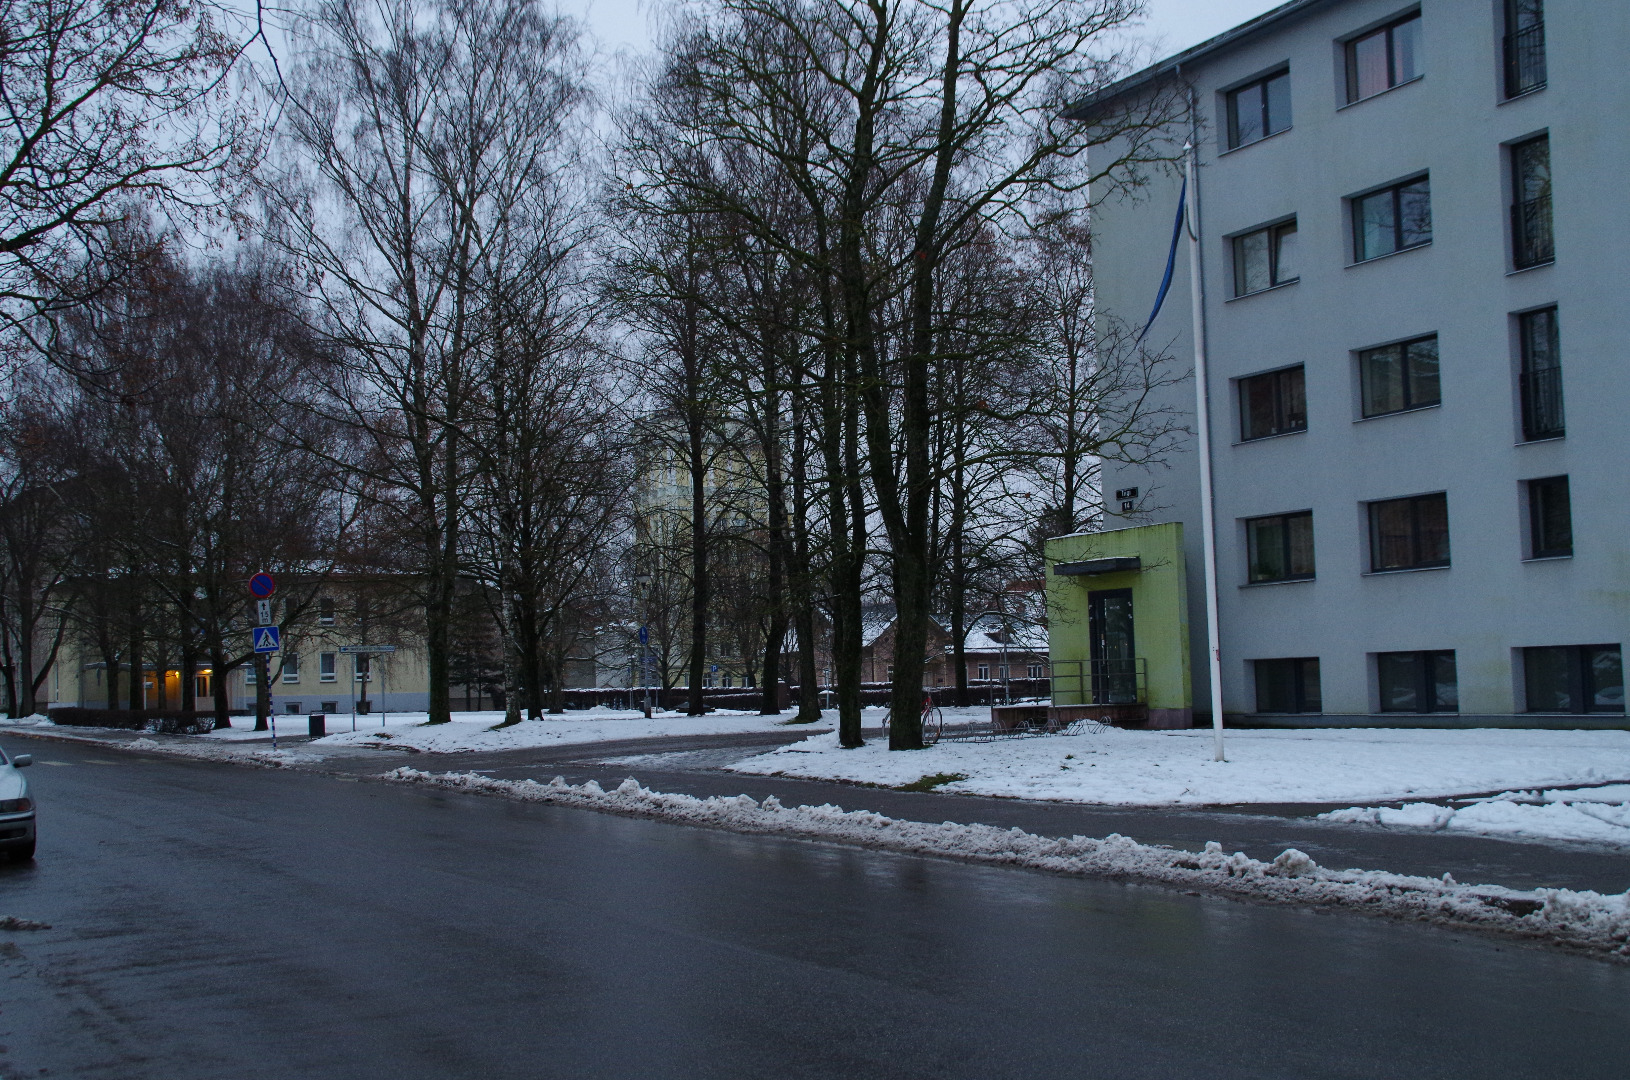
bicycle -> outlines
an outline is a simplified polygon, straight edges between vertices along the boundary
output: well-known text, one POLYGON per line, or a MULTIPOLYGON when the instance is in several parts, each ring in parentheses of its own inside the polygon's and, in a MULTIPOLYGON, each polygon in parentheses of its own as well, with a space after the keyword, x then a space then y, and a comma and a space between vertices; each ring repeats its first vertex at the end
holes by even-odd
MULTIPOLYGON (((933 745, 942 737, 944 726, 943 711, 933 703, 932 695, 925 695, 921 712, 922 737, 925 745, 933 745)), ((884 739, 888 738, 892 713, 892 708, 884 713, 881 723, 881 734, 884 739)))

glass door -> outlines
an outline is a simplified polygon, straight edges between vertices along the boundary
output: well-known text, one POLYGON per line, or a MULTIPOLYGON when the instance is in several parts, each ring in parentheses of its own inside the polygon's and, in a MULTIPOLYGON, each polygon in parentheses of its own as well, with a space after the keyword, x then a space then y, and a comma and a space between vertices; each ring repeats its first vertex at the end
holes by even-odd
POLYGON ((1133 704, 1137 702, 1136 667, 1133 626, 1132 589, 1094 590, 1089 593, 1089 630, 1091 654, 1093 704, 1133 704))

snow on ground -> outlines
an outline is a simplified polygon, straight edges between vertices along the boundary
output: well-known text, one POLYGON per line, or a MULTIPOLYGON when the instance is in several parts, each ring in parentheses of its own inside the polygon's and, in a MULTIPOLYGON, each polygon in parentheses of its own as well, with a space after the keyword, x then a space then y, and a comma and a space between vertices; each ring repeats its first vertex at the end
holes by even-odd
POLYGON ((1630 895, 1551 889, 1518 892, 1498 886, 1457 884, 1450 876, 1426 878, 1375 871, 1325 869, 1297 849, 1288 849, 1268 863, 1237 853, 1228 856, 1215 841, 1198 853, 1139 843, 1115 833, 1101 840, 1079 836, 1056 838, 982 825, 910 822, 832 805, 786 807, 773 795, 760 803, 746 795, 705 798, 649 790, 630 778, 609 793, 593 780, 574 786, 557 777, 550 783, 499 780, 473 773, 431 773, 403 767, 384 775, 389 780, 597 810, 739 832, 798 837, 909 854, 925 854, 1067 874, 1142 881, 1270 902, 1343 907, 1463 928, 1475 928, 1559 941, 1607 956, 1630 957, 1630 895))
POLYGON ((1394 827, 1465 832, 1518 839, 1562 840, 1630 847, 1630 784, 1610 784, 1591 788, 1506 792, 1488 798, 1460 801, 1458 806, 1416 801, 1400 807, 1356 807, 1318 815, 1323 820, 1394 827))
MULTIPOLYGON (((312 748, 369 745, 387 741, 392 748, 410 748, 427 752, 495 751, 659 737, 782 731, 791 714, 764 716, 754 713, 719 710, 697 718, 678 713, 660 713, 648 720, 639 711, 599 709, 575 711, 492 731, 504 719, 501 712, 454 713, 451 723, 426 727, 427 714, 389 714, 389 723, 382 727, 377 717, 358 717, 357 731, 342 730, 306 745, 312 748)), ((348 729, 349 715, 330 718, 329 729, 335 731, 341 718, 348 729)))
POLYGON ((732 765, 736 772, 843 780, 895 786, 947 775, 963 777, 936 787, 939 791, 1085 803, 1133 805, 1276 803, 1378 803, 1630 780, 1630 731, 1354 729, 1230 730, 1226 733, 1227 762, 1213 761, 1211 730, 1131 731, 1109 728, 1096 733, 980 742, 947 741, 920 752, 890 752, 879 739, 852 751, 838 748, 836 734, 821 735, 732 765))

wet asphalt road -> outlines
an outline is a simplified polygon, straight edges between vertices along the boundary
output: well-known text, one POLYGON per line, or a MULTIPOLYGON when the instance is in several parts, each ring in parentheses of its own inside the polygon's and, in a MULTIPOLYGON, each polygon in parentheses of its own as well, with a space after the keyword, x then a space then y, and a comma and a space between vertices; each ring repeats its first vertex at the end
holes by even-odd
POLYGON ((248 1080, 252 1078, 829 1077, 1623 1077, 1630 1046, 1630 967, 1374 918, 1258 906, 1149 889, 679 827, 572 810, 292 772, 274 772, 35 742, 34 791, 43 811, 37 864, 0 867, 0 912, 53 923, 45 932, 0 932, 0 1076, 248 1080))
POLYGON ((1630 860, 1622 850, 1576 845, 1524 843, 1468 835, 1321 822, 1313 816, 1336 806, 1311 804, 1191 809, 1088 806, 891 789, 803 779, 726 773, 718 766, 803 738, 804 731, 788 733, 666 738, 488 753, 427 754, 375 751, 326 760, 321 768, 363 777, 406 765, 430 772, 473 771, 499 779, 547 781, 558 774, 575 784, 592 778, 608 788, 631 776, 655 790, 699 796, 748 794, 759 800, 772 794, 788 805, 834 803, 850 810, 864 809, 907 820, 977 823, 1050 835, 1103 837, 1116 832, 1144 842, 1198 851, 1210 840, 1265 861, 1294 846, 1329 868, 1377 869, 1436 877, 1448 872, 1459 882, 1500 884, 1515 888, 1556 887, 1614 893, 1630 890, 1630 860))

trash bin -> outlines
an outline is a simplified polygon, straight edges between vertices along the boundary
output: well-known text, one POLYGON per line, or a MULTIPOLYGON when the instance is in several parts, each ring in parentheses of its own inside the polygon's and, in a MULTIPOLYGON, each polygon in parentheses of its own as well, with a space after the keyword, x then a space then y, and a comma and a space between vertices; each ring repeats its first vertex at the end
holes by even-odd
POLYGON ((314 739, 324 738, 326 734, 326 715, 322 713, 313 713, 308 715, 309 729, 309 738, 314 739))

